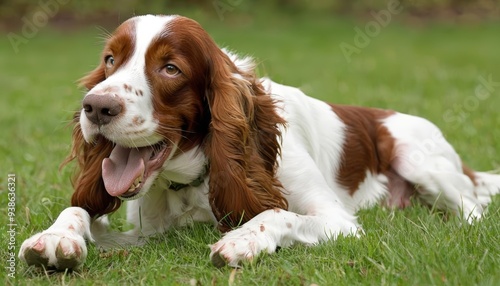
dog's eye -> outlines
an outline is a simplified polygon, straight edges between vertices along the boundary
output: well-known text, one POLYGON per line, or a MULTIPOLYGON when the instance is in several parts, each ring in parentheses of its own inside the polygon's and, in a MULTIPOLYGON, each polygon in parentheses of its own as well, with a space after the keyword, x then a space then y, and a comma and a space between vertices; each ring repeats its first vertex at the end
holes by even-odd
POLYGON ((115 62, 114 58, 112 57, 114 56, 109 55, 107 56, 106 56, 104 60, 105 60, 106 69, 107 68, 112 68, 114 66, 115 62))
POLYGON ((163 70, 167 75, 172 76, 178 75, 180 72, 179 68, 172 64, 167 64, 164 68, 163 70))

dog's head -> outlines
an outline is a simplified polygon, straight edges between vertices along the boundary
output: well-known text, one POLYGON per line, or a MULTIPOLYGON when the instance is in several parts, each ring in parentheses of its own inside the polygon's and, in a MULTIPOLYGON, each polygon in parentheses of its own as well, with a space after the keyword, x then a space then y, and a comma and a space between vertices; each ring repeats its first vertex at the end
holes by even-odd
POLYGON ((269 97, 255 75, 253 63, 249 58, 239 59, 219 48, 203 28, 193 20, 178 16, 156 16, 148 15, 131 18, 118 27, 106 41, 99 66, 80 81, 88 90, 82 102, 82 108, 75 116, 76 125, 73 134, 74 145, 70 159, 77 158, 80 170, 77 174, 72 204, 86 209, 92 215, 100 215, 114 211, 120 206, 120 199, 135 199, 147 193, 156 178, 170 161, 189 150, 198 147, 207 159, 211 206, 217 218, 227 217, 227 227, 246 220, 266 209, 276 207, 286 208, 286 202, 281 195, 279 182, 275 178, 276 159, 279 154, 279 125, 285 123, 276 113, 273 100, 269 97))

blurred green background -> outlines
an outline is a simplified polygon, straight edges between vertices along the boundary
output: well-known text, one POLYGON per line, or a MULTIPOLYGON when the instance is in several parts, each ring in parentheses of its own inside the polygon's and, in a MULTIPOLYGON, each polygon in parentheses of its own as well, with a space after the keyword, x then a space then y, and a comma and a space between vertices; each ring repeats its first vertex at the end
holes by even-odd
MULTIPOLYGON (((107 1, 87 1, 53 0, 59 4, 60 8, 58 15, 50 22, 81 22, 86 23, 91 19, 101 23, 109 23, 109 18, 120 17, 128 17, 133 14, 154 13, 169 13, 178 9, 200 10, 209 15, 221 17, 217 9, 248 14, 273 13, 280 12, 300 14, 307 13, 324 13, 332 16, 361 17, 365 16, 371 11, 386 8, 390 1, 382 0, 270 0, 191 0, 184 1, 164 0, 143 1, 139 0, 107 1)), ((497 0, 403 0, 399 1, 405 8, 404 12, 406 20, 411 21, 443 20, 448 21, 480 21, 497 19, 500 14, 497 0)), ((18 0, 1 0, 0 5, 0 14, 2 24, 7 26, 20 23, 19 15, 26 15, 38 9, 40 3, 53 2, 48 0, 42 1, 18 0)))

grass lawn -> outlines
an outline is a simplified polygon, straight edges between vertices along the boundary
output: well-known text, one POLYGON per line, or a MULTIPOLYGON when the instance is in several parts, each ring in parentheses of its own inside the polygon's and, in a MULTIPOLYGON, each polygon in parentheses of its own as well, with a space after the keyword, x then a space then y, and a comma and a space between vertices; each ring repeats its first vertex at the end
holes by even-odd
MULTIPOLYGON (((228 12, 224 20, 209 18, 196 11, 189 15, 199 20, 219 44, 256 57, 261 64, 260 73, 271 77, 278 82, 300 87, 309 95, 335 103, 366 105, 393 109, 425 117, 435 122, 469 165, 478 170, 500 169, 500 52, 499 24, 477 24, 466 26, 438 24, 415 27, 392 22, 347 61, 339 47, 342 42, 354 45, 355 27, 364 28, 364 23, 329 16, 295 17, 279 16, 254 18, 228 12), (476 95, 476 87, 489 79, 495 82, 488 95, 476 95)), ((25 266, 18 261, 15 281, 7 276, 4 264, 0 270, 7 284, 30 285, 184 285, 192 283, 196 285, 357 285, 500 285, 500 199, 496 198, 482 222, 474 225, 461 225, 458 219, 418 206, 396 212, 378 207, 358 214, 367 234, 360 239, 343 238, 311 248, 298 245, 260 258, 237 271, 227 268, 217 269, 210 264, 208 244, 216 242, 220 234, 209 225, 199 224, 183 229, 175 229, 152 240, 144 247, 100 254, 97 248, 90 246, 87 261, 82 269, 73 273, 58 273, 50 275, 25 266)), ((0 86, 2 90, 0 109, 1 136, 0 141, 0 211, 7 215, 7 178, 9 173, 16 175, 16 241, 18 246, 29 236, 48 227, 69 202, 72 191, 69 183, 70 167, 58 172, 59 164, 69 150, 71 129, 67 127, 73 111, 78 109, 83 93, 74 82, 97 64, 101 49, 100 30, 94 27, 82 30, 61 32, 45 27, 15 54, 6 36, 0 37, 0 86)), ((0 250, 2 261, 7 267, 8 248, 7 216, 2 215, 0 250)))

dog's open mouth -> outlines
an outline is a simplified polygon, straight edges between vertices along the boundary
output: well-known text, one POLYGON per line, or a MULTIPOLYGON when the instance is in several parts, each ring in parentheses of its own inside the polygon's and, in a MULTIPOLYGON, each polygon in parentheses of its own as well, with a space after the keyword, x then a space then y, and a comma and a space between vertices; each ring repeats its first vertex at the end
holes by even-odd
POLYGON ((129 148, 117 145, 113 149, 109 157, 103 160, 102 165, 102 176, 106 190, 112 196, 128 199, 137 195, 141 190, 146 180, 153 172, 161 167, 169 155, 172 148, 173 147, 163 141, 154 145, 150 146, 134 148, 129 148))

